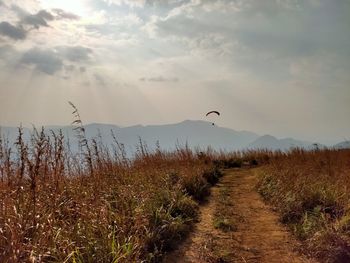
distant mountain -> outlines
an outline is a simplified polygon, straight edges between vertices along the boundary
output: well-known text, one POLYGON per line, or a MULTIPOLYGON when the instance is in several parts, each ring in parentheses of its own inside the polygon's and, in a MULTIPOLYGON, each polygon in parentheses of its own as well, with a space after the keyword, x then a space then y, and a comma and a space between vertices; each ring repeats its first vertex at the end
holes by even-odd
MULTIPOLYGON (((228 151, 242 149, 251 142, 260 136, 252 132, 244 131, 236 131, 231 129, 214 126, 210 122, 200 121, 193 121, 187 120, 176 124, 158 125, 151 125, 145 126, 139 125, 127 127, 121 127, 114 125, 93 123, 84 126, 88 139, 95 138, 102 141, 106 145, 110 145, 114 143, 111 130, 120 144, 124 144, 128 152, 134 152, 140 139, 147 144, 150 149, 154 148, 158 142, 162 149, 171 150, 177 146, 183 146, 187 144, 190 148, 198 147, 205 148, 209 146, 215 149, 228 150, 228 151)), ((70 143, 71 146, 74 150, 78 144, 76 133, 71 126, 48 126, 44 128, 48 134, 52 131, 57 133, 61 130, 70 143)), ((11 143, 14 143, 18 134, 18 129, 11 127, 2 127, 0 131, 11 143)), ((32 129, 24 128, 25 138, 28 140, 32 129)))
MULTIPOLYGON (((269 135, 260 136, 255 133, 247 131, 238 131, 213 125, 211 122, 187 120, 179 123, 163 125, 146 125, 148 126, 139 125, 127 127, 122 127, 109 124, 102 124, 96 123, 85 125, 86 136, 90 139, 94 138, 98 141, 102 141, 106 145, 110 147, 114 142, 112 135, 112 130, 119 143, 124 144, 128 153, 134 153, 140 139, 147 144, 149 149, 155 149, 157 142, 163 150, 172 150, 179 146, 187 145, 192 148, 199 147, 203 149, 209 146, 217 150, 224 150, 228 151, 250 149, 287 150, 291 148, 298 147, 308 149, 314 149, 316 144, 309 142, 296 140, 291 138, 279 139, 273 136, 269 135)), ((48 126, 44 128, 48 134, 52 131, 57 133, 60 129, 68 140, 72 150, 76 150, 78 145, 78 140, 72 126, 48 126)), ((10 127, 0 127, 0 133, 6 137, 10 143, 14 143, 18 134, 18 128, 10 127)), ((24 138, 28 141, 32 132, 31 128, 23 128, 24 138)), ((317 144, 318 149, 324 146, 317 144)))
POLYGON ((293 148, 300 148, 311 149, 312 147, 316 147, 314 143, 303 141, 296 140, 291 138, 277 139, 276 137, 269 135, 265 135, 258 138, 247 146, 250 149, 260 149, 281 150, 287 150, 293 148))
MULTIPOLYGON (((6 127, 0 126, 0 134, 6 139, 4 140, 9 142, 9 144, 13 144, 15 142, 18 135, 18 128, 16 127, 6 127)), ((32 129, 26 128, 24 126, 23 131, 23 138, 28 141, 29 141, 31 133, 32 133, 32 129)))
POLYGON ((333 146, 333 148, 338 149, 350 149, 350 141, 344 141, 342 142, 341 142, 333 146))
POLYGON ((177 124, 142 126, 136 126, 123 128, 119 129, 118 138, 123 142, 134 142, 139 136, 150 145, 154 145, 158 141, 161 146, 167 149, 170 149, 174 147, 176 143, 183 145, 187 143, 190 147, 194 147, 198 146, 203 147, 211 146, 216 149, 224 149, 229 150, 240 149, 246 146, 250 142, 259 136, 255 133, 243 131, 236 131, 231 129, 214 126, 211 123, 202 121, 187 121, 189 120, 177 124))

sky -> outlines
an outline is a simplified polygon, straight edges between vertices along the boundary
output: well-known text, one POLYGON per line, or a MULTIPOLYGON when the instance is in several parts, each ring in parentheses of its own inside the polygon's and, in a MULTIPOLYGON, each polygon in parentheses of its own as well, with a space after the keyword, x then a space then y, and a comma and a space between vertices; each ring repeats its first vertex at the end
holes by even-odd
POLYGON ((131 0, 0 0, 0 125, 6 126, 31 125, 69 125, 72 121, 71 109, 67 101, 72 101, 77 107, 84 122, 112 123, 121 126, 174 123, 189 119, 206 121, 205 113, 210 110, 219 110, 222 116, 214 118, 217 125, 240 130, 247 130, 264 134, 330 143, 350 139, 350 1, 346 0, 131 0))

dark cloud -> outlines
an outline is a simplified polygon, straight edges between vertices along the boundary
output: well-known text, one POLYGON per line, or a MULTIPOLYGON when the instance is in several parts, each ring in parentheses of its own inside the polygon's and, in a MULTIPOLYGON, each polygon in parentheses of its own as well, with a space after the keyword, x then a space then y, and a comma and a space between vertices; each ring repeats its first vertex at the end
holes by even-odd
POLYGON ((73 20, 77 20, 81 18, 78 15, 68 12, 62 9, 58 9, 58 8, 50 10, 41 10, 37 13, 35 14, 31 14, 22 8, 16 5, 12 5, 11 8, 20 18, 25 20, 27 16, 28 17, 34 16, 38 19, 43 19, 47 22, 48 21, 64 19, 73 20))
POLYGON ((72 20, 76 20, 80 17, 72 13, 67 12, 61 9, 53 9, 52 11, 44 10, 44 9, 34 14, 32 14, 28 12, 19 6, 17 5, 12 5, 11 10, 15 12, 18 16, 20 20, 18 21, 18 25, 20 26, 22 30, 25 30, 28 32, 31 28, 38 29, 41 27, 49 27, 49 23, 50 21, 59 20, 66 20, 64 19, 72 20), (23 27, 26 27, 26 29, 23 29, 23 27))
POLYGON ((20 7, 13 5, 12 8, 18 15, 20 18, 20 24, 32 26, 36 29, 38 29, 41 27, 49 27, 48 22, 54 20, 55 18, 51 13, 46 10, 41 10, 35 14, 31 14, 26 11, 20 7))
POLYGON ((84 73, 87 69, 83 66, 79 66, 80 62, 81 63, 87 62, 90 58, 90 54, 92 53, 92 50, 88 48, 80 46, 59 46, 51 49, 33 48, 24 53, 20 61, 21 64, 34 65, 36 70, 45 73, 49 75, 53 75, 63 69, 66 73, 69 72, 73 72, 77 70, 84 73))
POLYGON ((17 27, 5 21, 0 23, 0 34, 1 34, 16 40, 24 40, 27 36, 27 35, 31 28, 39 29, 41 27, 47 27, 49 26, 47 22, 52 20, 55 18, 48 11, 42 10, 35 14, 31 14, 22 8, 16 5, 13 5, 9 8, 16 13, 20 19, 17 23, 17 27))
POLYGON ((41 72, 43 72, 49 75, 53 75, 57 72, 61 70, 63 66, 63 62, 61 58, 60 57, 59 58, 57 53, 52 50, 46 49, 32 48, 24 54, 21 60, 21 63, 29 65, 34 65, 37 70, 41 72))
POLYGON ((20 26, 17 27, 5 21, 0 23, 0 35, 2 35, 10 38, 16 40, 21 40, 26 38, 26 36, 27 32, 20 26))
POLYGON ((51 21, 55 19, 55 18, 52 14, 45 10, 43 10, 39 11, 36 15, 36 16, 46 20, 47 21, 51 21))
MULTIPOLYGON (((281 59, 314 55, 320 52, 331 52, 349 56, 348 44, 350 40, 350 34, 348 29, 349 19, 350 2, 343 0, 335 1, 293 1, 283 0, 279 1, 273 0, 260 1, 250 0, 243 1, 225 0, 216 1, 212 0, 204 0, 190 12, 183 9, 163 17, 159 16, 154 21, 151 28, 159 37, 166 37, 171 40, 176 40, 183 44, 185 39, 191 49, 201 50, 208 45, 212 50, 220 48, 220 45, 233 44, 230 46, 240 47, 242 52, 234 52, 237 60, 237 55, 242 57, 245 49, 247 55, 270 57, 281 59), (216 35, 221 35, 221 38, 209 39, 216 35), (227 8, 230 4, 235 7, 231 10, 227 8)), ((229 51, 236 51, 229 47, 229 51)))
POLYGON ((176 77, 170 78, 166 78, 162 76, 157 76, 159 77, 153 77, 147 78, 143 77, 139 79, 141 81, 146 82, 144 81, 153 82, 177 82, 180 80, 176 77))
POLYGON ((59 53, 66 59, 73 62, 81 62, 88 61, 92 52, 92 49, 80 46, 62 46, 56 48, 59 53))
MULTIPOLYGON (((47 27, 49 26, 46 19, 41 15, 39 13, 35 15, 30 15, 26 16, 22 19, 20 23, 23 24, 29 25, 35 27, 33 28, 38 29, 41 27, 47 27)), ((45 11, 43 11, 48 17, 49 13, 45 11)), ((42 12, 41 10, 40 12, 42 12)))
POLYGON ((238 19, 240 25, 235 31, 234 36, 244 45, 260 53, 264 52, 275 56, 284 57, 307 56, 326 51, 338 53, 348 50, 348 44, 350 40, 350 35, 348 29, 348 16, 350 8, 350 4, 341 4, 342 1, 332 2, 325 2, 321 5, 317 7, 306 5, 307 1, 300 5, 300 10, 291 8, 278 8, 277 3, 268 5, 270 6, 256 4, 256 9, 252 8, 242 13, 238 19), (323 19, 327 17, 332 19, 323 19))

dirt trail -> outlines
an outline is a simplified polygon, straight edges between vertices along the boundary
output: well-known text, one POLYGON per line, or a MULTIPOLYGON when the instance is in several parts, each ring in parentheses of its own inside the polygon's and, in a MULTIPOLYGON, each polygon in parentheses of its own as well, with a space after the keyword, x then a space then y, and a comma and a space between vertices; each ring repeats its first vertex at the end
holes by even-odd
POLYGON ((316 262, 307 259, 299 255, 294 249, 298 244, 285 227, 280 224, 278 220, 278 215, 274 212, 263 202, 260 196, 254 188, 257 180, 254 169, 248 169, 246 170, 227 170, 224 176, 216 186, 212 188, 212 193, 207 204, 201 207, 200 221, 196 225, 194 230, 186 241, 175 251, 167 256, 163 261, 167 263, 206 262, 267 262, 271 263, 298 262, 316 262), (222 212, 230 217, 229 219, 234 229, 229 231, 224 231, 219 228, 215 228, 213 223, 216 219, 217 214, 222 212))

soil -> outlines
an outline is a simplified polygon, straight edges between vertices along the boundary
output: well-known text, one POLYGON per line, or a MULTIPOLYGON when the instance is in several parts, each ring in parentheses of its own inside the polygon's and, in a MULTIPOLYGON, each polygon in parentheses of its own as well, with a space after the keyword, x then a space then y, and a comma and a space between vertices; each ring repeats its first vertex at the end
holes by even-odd
POLYGON ((174 251, 165 257, 163 262, 168 263, 178 263, 199 262, 203 263, 228 262, 263 262, 267 263, 302 262, 317 262, 297 253, 297 249, 300 245, 293 237, 286 227, 280 223, 278 214, 262 200, 261 196, 257 192, 255 188, 257 180, 257 169, 231 169, 225 171, 223 176, 218 184, 213 188, 207 203, 201 206, 199 222, 194 227, 194 229, 186 240, 174 251), (223 213, 228 219, 231 225, 230 230, 218 228, 215 224, 216 217, 218 213, 223 213))

